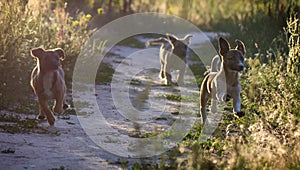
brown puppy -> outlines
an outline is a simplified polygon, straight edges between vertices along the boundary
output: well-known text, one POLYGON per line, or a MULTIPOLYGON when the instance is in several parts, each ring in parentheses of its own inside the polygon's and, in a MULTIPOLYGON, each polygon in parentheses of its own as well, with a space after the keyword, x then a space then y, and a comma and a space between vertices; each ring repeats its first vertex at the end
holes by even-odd
POLYGON ((63 50, 59 48, 55 49, 47 50, 42 49, 44 48, 35 48, 30 51, 32 56, 37 59, 37 65, 33 70, 31 76, 31 81, 30 83, 34 91, 38 98, 39 106, 39 112, 38 119, 44 119, 46 115, 49 124, 53 126, 55 119, 52 113, 48 107, 48 100, 55 99, 55 103, 53 109, 53 111, 59 114, 63 112, 63 109, 65 109, 69 106, 65 102, 66 91, 66 87, 64 79, 64 72, 60 64, 60 60, 62 60, 65 58, 65 54, 63 50))
POLYGON ((244 44, 239 40, 235 41, 237 45, 235 49, 231 49, 229 43, 221 37, 219 39, 219 46, 220 50, 219 52, 220 56, 216 56, 213 58, 211 65, 211 71, 204 79, 201 86, 200 93, 200 110, 202 115, 203 123, 205 123, 206 119, 206 105, 209 98, 212 98, 212 103, 211 110, 212 114, 217 112, 217 105, 218 101, 223 102, 227 100, 225 99, 229 96, 233 98, 233 111, 237 113, 240 117, 243 113, 240 109, 241 105, 241 101, 240 94, 241 87, 239 81, 239 74, 244 68, 244 57, 246 50, 244 44), (220 58, 221 56, 221 66, 222 67, 218 68, 218 63, 220 63, 220 58))
POLYGON ((157 39, 151 40, 146 43, 146 46, 152 45, 161 44, 160 53, 160 62, 161 66, 160 73, 159 77, 164 80, 165 80, 165 85, 176 84, 172 82, 171 72, 174 70, 179 70, 179 74, 177 80, 177 84, 179 84, 180 85, 183 83, 184 75, 186 67, 186 60, 188 48, 189 40, 192 35, 190 34, 186 35, 184 38, 180 39, 178 38, 174 35, 170 34, 166 34, 167 39, 162 37, 157 39))

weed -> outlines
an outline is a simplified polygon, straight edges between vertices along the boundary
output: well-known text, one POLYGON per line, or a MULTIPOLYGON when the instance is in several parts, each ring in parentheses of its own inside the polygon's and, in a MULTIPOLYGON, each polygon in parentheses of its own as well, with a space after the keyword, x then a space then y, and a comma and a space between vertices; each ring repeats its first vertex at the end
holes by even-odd
POLYGON ((5 149, 1 151, 1 153, 10 154, 11 153, 15 153, 15 150, 14 150, 10 148, 6 149, 5 149))
POLYGON ((38 121, 34 119, 26 118, 22 118, 18 115, 8 114, 2 114, 1 112, 0 117, 0 129, 1 129, 5 132, 13 134, 18 133, 38 133, 55 135, 59 135, 59 133, 58 131, 54 132, 51 132, 47 130, 47 129, 43 127, 38 125, 38 121))

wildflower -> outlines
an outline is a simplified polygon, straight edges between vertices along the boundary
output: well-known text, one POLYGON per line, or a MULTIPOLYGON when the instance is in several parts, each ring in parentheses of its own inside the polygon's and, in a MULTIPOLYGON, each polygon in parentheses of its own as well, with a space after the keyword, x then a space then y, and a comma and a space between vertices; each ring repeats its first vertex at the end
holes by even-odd
POLYGON ((98 7, 97 12, 99 15, 103 13, 103 8, 99 8, 98 7))
POLYGON ((167 13, 169 14, 173 14, 173 9, 171 5, 168 9, 167 13))
POLYGON ((88 19, 89 21, 92 17, 92 15, 88 14, 86 16, 87 21, 88 19))
POLYGON ((72 26, 76 26, 80 23, 76 20, 75 21, 74 20, 72 24, 74 25, 72 26))

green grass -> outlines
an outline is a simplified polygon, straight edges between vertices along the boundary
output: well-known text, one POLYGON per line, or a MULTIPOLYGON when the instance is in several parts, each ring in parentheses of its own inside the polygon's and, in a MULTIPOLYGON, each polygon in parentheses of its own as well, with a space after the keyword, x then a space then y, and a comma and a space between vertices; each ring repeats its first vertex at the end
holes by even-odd
POLYGON ((113 74, 115 73, 115 71, 109 63, 102 63, 104 62, 100 63, 96 76, 95 83, 98 84, 109 84, 111 82, 113 74))
POLYGON ((13 153, 11 154, 15 153, 15 150, 14 150, 10 148, 6 149, 5 149, 0 152, 2 153, 9 154, 13 153))
POLYGON ((119 42, 118 45, 129 47, 138 48, 145 48, 145 44, 142 42, 138 40, 133 36, 134 37, 129 37, 119 42))
POLYGON ((18 115, 6 114, 1 114, 0 117, 0 129, 5 132, 8 133, 14 134, 19 133, 39 133, 43 134, 60 135, 58 131, 52 132, 43 127, 39 125, 39 123, 36 119, 26 118, 22 118, 18 115))
POLYGON ((176 101, 191 102, 199 102, 199 101, 198 97, 194 96, 187 96, 179 94, 178 95, 174 94, 167 94, 163 96, 160 98, 164 98, 164 97, 168 100, 172 101, 176 101))

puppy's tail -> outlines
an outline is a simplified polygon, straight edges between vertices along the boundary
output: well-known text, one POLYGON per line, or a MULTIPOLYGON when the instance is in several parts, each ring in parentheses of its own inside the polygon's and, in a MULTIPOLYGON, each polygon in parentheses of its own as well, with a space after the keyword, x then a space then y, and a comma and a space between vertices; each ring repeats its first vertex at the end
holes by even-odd
POLYGON ((150 40, 146 42, 145 46, 148 47, 152 45, 156 45, 165 43, 169 41, 170 40, 165 39, 167 38, 162 38, 161 36, 161 38, 150 40))
POLYGON ((219 55, 216 55, 213 59, 211 63, 211 72, 218 72, 220 69, 221 60, 219 55))

